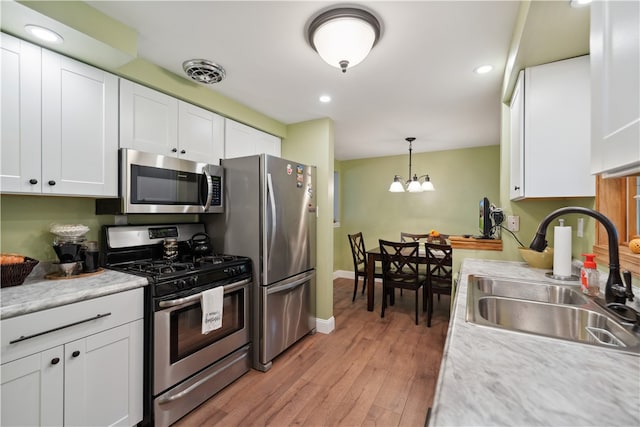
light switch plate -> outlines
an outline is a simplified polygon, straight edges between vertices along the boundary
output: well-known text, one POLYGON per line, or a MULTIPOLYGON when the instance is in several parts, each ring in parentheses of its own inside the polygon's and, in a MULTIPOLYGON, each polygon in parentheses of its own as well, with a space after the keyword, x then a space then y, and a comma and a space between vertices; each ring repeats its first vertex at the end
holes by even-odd
POLYGON ((512 215, 508 215, 510 216, 507 216, 507 229, 515 232, 519 231, 519 216, 512 215))

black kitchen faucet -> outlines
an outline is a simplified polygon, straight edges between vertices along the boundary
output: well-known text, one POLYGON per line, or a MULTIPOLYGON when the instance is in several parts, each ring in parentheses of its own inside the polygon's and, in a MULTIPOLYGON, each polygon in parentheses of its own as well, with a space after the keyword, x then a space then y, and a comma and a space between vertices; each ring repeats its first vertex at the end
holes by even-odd
POLYGON ((620 268, 617 230, 611 220, 601 213, 591 209, 583 207, 564 207, 556 210, 547 215, 541 222, 538 227, 536 234, 530 245, 531 249, 542 252, 547 245, 546 236, 546 231, 551 221, 561 215, 574 213, 586 215, 594 218, 600 222, 606 230, 608 235, 609 265, 609 275, 606 283, 605 292, 605 300, 608 306, 611 304, 626 304, 626 300, 633 301, 633 294, 630 274, 625 274, 626 284, 626 288, 620 274, 620 268))

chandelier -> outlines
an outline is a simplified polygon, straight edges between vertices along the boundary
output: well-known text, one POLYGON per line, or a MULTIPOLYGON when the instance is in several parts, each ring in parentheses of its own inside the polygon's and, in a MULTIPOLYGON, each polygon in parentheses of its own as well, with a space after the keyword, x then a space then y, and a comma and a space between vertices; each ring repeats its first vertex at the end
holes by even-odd
POLYGON ((413 192, 434 191, 435 189, 428 174, 417 176, 417 174, 412 174, 411 168, 412 150, 412 142, 417 138, 413 137, 408 137, 404 139, 409 143, 409 178, 405 183, 401 175, 395 175, 392 183, 388 190, 391 192, 405 192, 405 187, 407 192, 413 192))
POLYGON ((374 15, 364 10, 351 7, 340 7, 323 12, 312 21, 308 28, 307 34, 309 43, 325 62, 334 67, 340 68, 344 74, 348 67, 353 67, 363 61, 377 42, 380 36, 380 23, 374 15))

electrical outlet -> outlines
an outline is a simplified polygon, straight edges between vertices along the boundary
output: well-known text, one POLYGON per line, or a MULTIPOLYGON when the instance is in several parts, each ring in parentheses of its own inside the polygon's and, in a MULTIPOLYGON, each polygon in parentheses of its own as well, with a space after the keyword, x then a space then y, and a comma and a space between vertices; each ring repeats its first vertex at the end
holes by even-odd
POLYGON ((583 237, 584 235, 584 218, 578 218, 577 225, 577 237, 583 237))
POLYGON ((508 215, 510 216, 507 216, 507 229, 515 232, 519 231, 519 216, 512 215, 508 215))

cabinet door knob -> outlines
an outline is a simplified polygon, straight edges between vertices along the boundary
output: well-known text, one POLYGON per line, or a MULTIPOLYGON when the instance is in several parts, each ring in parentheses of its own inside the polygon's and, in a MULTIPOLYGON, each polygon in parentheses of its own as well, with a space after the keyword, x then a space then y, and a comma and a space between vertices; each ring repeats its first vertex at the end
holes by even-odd
POLYGON ((514 190, 518 190, 521 188, 519 186, 515 186, 514 189, 514 190))
POLYGON ((51 360, 51 365, 55 365, 59 363, 60 361, 61 360, 57 357, 56 357, 51 360))
POLYGON ((34 185, 38 183, 38 180, 36 179, 30 179, 29 182, 30 184, 34 185))
POLYGON ((72 357, 74 357, 74 358, 79 356, 80 355, 80 351, 77 350, 72 353, 72 357))
POLYGON ((181 154, 185 154, 186 152, 184 149, 180 151, 181 154))
POLYGON ((56 182, 53 180, 49 180, 48 183, 51 187, 52 186, 56 185, 56 182))
POLYGON ((173 148, 171 151, 175 153, 176 152, 178 151, 177 148, 173 148))

